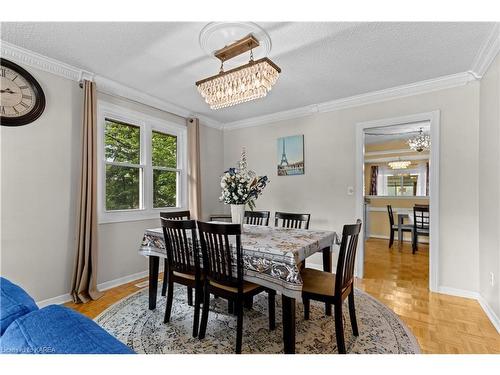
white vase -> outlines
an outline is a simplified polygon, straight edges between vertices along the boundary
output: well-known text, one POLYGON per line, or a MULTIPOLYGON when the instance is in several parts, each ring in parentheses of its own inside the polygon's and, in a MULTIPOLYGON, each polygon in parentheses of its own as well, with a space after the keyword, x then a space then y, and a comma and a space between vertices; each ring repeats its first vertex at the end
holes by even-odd
POLYGON ((231 215, 232 223, 236 224, 240 224, 243 231, 243 227, 245 208, 245 204, 231 204, 231 215))

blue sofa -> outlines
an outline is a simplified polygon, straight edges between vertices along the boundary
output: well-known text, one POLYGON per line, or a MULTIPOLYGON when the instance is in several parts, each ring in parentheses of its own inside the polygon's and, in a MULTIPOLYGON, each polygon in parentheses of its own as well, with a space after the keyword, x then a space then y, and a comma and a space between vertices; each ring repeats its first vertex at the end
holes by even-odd
POLYGON ((93 321, 69 308, 58 305, 52 305, 39 309, 33 299, 19 286, 0 276, 0 353, 7 354, 134 354, 131 349, 108 333, 93 321))

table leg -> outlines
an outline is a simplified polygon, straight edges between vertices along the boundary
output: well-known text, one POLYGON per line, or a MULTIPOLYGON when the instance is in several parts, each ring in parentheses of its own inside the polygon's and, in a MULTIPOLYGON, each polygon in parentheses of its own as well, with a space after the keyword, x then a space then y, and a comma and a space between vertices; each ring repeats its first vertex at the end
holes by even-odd
POLYGON ((405 218, 401 215, 398 215, 398 244, 400 248, 402 245, 403 234, 402 231, 402 227, 404 219, 405 218))
POLYGON ((157 292, 158 284, 159 260, 159 256, 149 256, 149 309, 153 311, 156 307, 157 292))
MULTIPOLYGON (((332 248, 328 247, 322 250, 323 254, 323 271, 331 273, 332 271, 332 258, 331 249, 332 248)), ((331 304, 327 303, 325 303, 325 313, 328 317, 332 315, 332 309, 331 304)))
POLYGON ((283 332, 284 350, 285 354, 295 354, 295 336, 296 326, 295 307, 296 303, 295 299, 282 295, 282 304, 283 326, 283 332))

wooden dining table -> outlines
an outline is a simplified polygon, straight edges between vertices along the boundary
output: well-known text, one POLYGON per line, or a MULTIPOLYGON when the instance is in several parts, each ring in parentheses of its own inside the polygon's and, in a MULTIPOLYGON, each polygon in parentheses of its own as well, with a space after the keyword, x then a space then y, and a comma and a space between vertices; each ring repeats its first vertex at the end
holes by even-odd
MULTIPOLYGON (((283 333, 284 353, 295 353, 295 331, 296 319, 295 314, 296 300, 301 300, 302 290, 302 280, 300 276, 299 265, 310 256, 321 251, 323 255, 323 270, 331 273, 332 253, 333 245, 339 241, 336 232, 315 230, 284 228, 250 225, 244 224, 241 239, 244 267, 244 280, 276 290, 282 297, 283 333)), ((149 309, 152 310, 156 308, 159 266, 160 258, 166 258, 166 252, 162 228, 153 228, 145 231, 139 251, 140 254, 149 258, 149 309)), ((326 314, 331 315, 331 305, 326 305, 326 314)))

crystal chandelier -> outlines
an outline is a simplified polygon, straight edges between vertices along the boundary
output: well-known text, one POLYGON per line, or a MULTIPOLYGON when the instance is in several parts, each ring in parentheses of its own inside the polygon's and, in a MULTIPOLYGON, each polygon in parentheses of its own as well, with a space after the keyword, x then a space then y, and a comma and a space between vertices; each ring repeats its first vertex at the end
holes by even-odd
POLYGON ((397 161, 393 161, 388 163, 389 167, 394 170, 405 169, 410 165, 411 165, 411 161, 403 161, 399 160, 397 161))
POLYGON ((269 59, 267 57, 254 61, 252 52, 253 48, 259 46, 259 41, 252 35, 250 35, 222 49, 215 52, 214 54, 221 62, 221 68, 219 74, 196 82, 198 90, 204 99, 210 106, 214 110, 238 104, 260 98, 265 97, 277 80, 281 69, 269 59), (223 66, 224 62, 249 50, 250 50, 250 61, 246 64, 225 72, 223 66))
POLYGON ((414 151, 421 152, 429 149, 431 145, 430 136, 425 134, 423 134, 423 130, 424 129, 420 128, 419 133, 416 137, 409 139, 407 143, 408 143, 410 149, 414 151))

